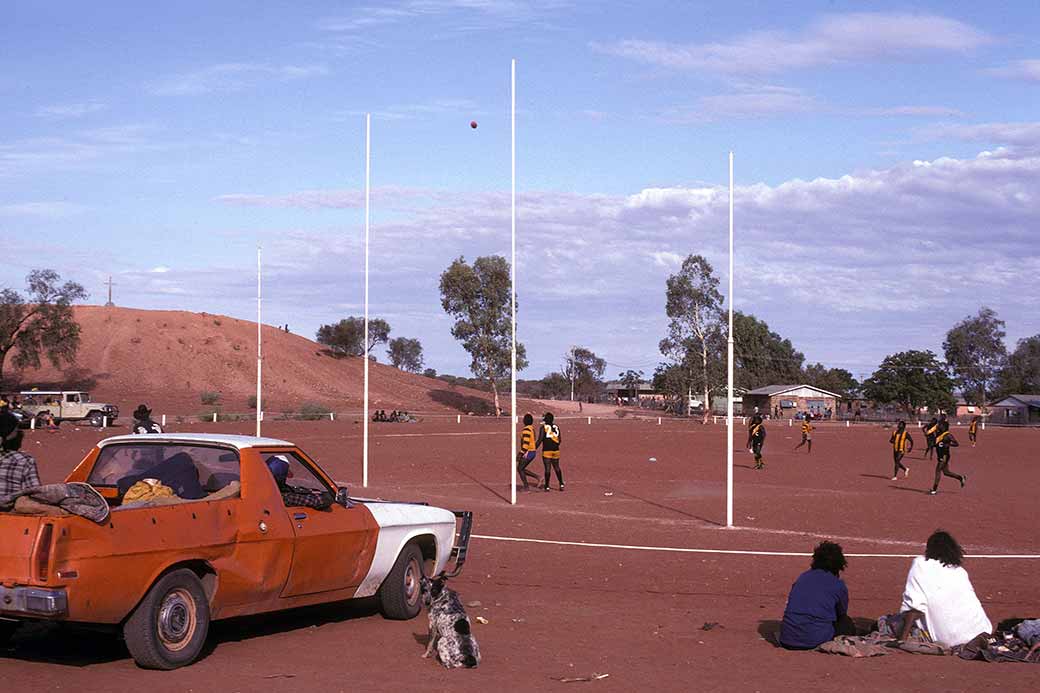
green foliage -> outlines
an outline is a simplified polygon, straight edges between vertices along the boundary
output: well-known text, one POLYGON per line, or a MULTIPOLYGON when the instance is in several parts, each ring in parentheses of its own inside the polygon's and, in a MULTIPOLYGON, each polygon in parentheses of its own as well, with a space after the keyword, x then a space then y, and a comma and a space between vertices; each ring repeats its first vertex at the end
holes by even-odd
POLYGON ((843 399, 850 400, 858 393, 860 385, 850 372, 844 369, 836 368, 827 368, 823 364, 817 363, 806 366, 802 380, 806 383, 840 395, 843 399))
POLYGON ((401 337, 390 340, 388 344, 388 352, 390 363, 395 367, 408 372, 415 373, 421 372, 423 368, 423 350, 419 339, 401 337))
POLYGON ((912 350, 887 356, 879 367, 863 384, 863 393, 869 399, 884 403, 895 403, 901 405, 909 414, 922 407, 928 407, 930 411, 952 411, 957 406, 952 394, 954 383, 947 374, 946 369, 933 352, 912 350))
POLYGON ((735 385, 742 388, 751 389, 774 384, 793 384, 802 380, 802 365, 805 357, 794 348, 791 342, 770 330, 768 324, 752 315, 734 311, 734 355, 735 385))
POLYGON ((606 362, 589 349, 575 346, 565 354, 562 375, 567 380, 571 400, 576 393, 580 399, 582 395, 597 394, 603 385, 601 379, 606 367, 606 362))
POLYGON ((313 402, 304 402, 299 409, 299 418, 303 420, 317 420, 327 418, 329 414, 329 407, 313 402))
MULTIPOLYGON (((494 397, 496 412, 500 410, 497 381, 510 376, 512 347, 510 266, 503 257, 495 255, 477 258, 471 266, 461 257, 452 262, 440 279, 442 307, 455 320, 451 333, 471 356, 471 370, 475 376, 489 383, 494 397)), ((526 351, 522 343, 516 343, 516 367, 518 371, 527 366, 526 351)))
POLYGON ((996 389, 997 380, 1007 363, 1007 353, 1004 341, 1006 334, 1004 330, 1005 323, 997 317, 996 313, 987 307, 981 307, 976 316, 969 316, 953 327, 947 334, 943 346, 946 360, 967 403, 985 407, 987 403, 987 394, 996 389))
POLYGON ((530 394, 539 398, 558 399, 563 399, 569 396, 570 390, 570 381, 563 373, 553 372, 545 376, 538 384, 537 391, 530 394))
POLYGON ((426 368, 423 372, 423 376, 430 378, 437 378, 437 371, 432 368, 426 368))
POLYGON ((684 372, 688 387, 702 393, 707 402, 711 391, 722 383, 725 371, 725 357, 720 358, 719 353, 724 347, 722 316, 722 296, 718 289, 719 282, 709 262, 701 255, 690 255, 684 261, 678 273, 669 277, 666 283, 666 314, 670 320, 667 337, 661 341, 659 347, 662 353, 671 359, 671 364, 680 367, 684 372))
POLYGON ((643 380, 644 374, 642 370, 638 371, 630 369, 619 374, 618 378, 619 380, 626 390, 630 390, 633 392, 633 396, 638 396, 638 387, 643 380))
MULTIPOLYGON (((200 400, 202 404, 209 405, 214 405, 218 403, 220 399, 220 395, 218 392, 210 391, 204 391, 200 393, 200 400)), ((255 408, 255 401, 253 405, 255 408)))
POLYGON ((9 288, 0 290, 0 383, 3 382, 4 364, 9 353, 16 352, 13 362, 15 368, 40 368, 42 354, 56 368, 60 368, 62 363, 70 364, 74 362, 80 343, 80 328, 73 315, 71 303, 87 298, 87 293, 81 285, 72 281, 59 285, 60 275, 52 270, 36 269, 26 276, 26 297, 9 288))
POLYGON ((1005 396, 1011 394, 1031 394, 1040 393, 1040 334, 1021 339, 1009 357, 1007 365, 1000 374, 996 396, 1005 396))
MULTIPOLYGON (((364 323, 364 317, 351 316, 333 324, 319 326, 315 341, 328 347, 331 352, 338 356, 361 356, 365 351, 364 344, 365 340, 364 323)), ((369 318, 369 352, 378 345, 387 343, 391 329, 388 323, 380 318, 369 318)))

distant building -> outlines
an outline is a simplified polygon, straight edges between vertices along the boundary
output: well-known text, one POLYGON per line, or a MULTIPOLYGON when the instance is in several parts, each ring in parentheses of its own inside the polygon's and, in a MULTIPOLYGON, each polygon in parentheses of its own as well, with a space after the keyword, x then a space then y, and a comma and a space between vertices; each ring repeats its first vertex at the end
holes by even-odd
POLYGON ((1034 394, 1012 394, 990 405, 990 415, 989 420, 993 423, 1000 423, 1026 425, 1040 425, 1040 395, 1034 394))
POLYGON ((618 380, 605 382, 605 392, 608 399, 612 401, 620 398, 624 401, 637 401, 637 399, 662 399, 663 395, 656 390, 651 382, 644 381, 640 381, 636 387, 630 387, 618 380))
POLYGON ((748 391, 743 395, 743 412, 746 416, 756 412, 763 414, 777 415, 781 418, 789 418, 798 413, 812 412, 814 417, 833 417, 842 398, 837 394, 814 386, 803 384, 799 385, 771 385, 748 391))

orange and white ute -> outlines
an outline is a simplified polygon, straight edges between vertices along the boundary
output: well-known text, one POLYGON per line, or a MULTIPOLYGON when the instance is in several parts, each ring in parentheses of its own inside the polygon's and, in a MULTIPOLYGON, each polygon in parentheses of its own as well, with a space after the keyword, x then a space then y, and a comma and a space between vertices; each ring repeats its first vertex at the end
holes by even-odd
POLYGON ((144 668, 171 669, 192 663, 200 655, 212 620, 365 597, 377 597, 384 617, 409 620, 420 611, 420 576, 459 573, 466 557, 473 515, 419 504, 354 499, 296 445, 282 440, 234 435, 155 434, 113 437, 100 441, 69 476, 67 482, 86 482, 100 492, 111 509, 103 524, 59 510, 33 509, 40 514, 0 513, 0 642, 9 637, 23 621, 56 620, 120 628, 135 662, 144 668), (128 484, 145 478, 155 487, 177 488, 179 495, 134 494, 144 499, 125 501, 128 484), (289 470, 279 483, 271 470, 289 470))

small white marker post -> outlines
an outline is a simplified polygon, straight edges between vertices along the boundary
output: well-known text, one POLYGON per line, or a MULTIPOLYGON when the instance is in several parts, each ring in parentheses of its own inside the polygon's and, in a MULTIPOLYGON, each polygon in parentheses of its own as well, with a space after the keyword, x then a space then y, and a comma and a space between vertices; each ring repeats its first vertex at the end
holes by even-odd
POLYGON ((335 421, 334 412, 330 411, 329 413, 330 417, 330 421, 335 421))
POLYGON ((457 417, 457 424, 460 424, 461 422, 461 414, 458 414, 457 417))
POLYGON ((165 427, 167 422, 166 420, 166 416, 164 413, 161 417, 161 423, 163 427, 165 427))
POLYGON ((591 425, 591 416, 589 416, 588 419, 588 425, 591 425))
POLYGON ((847 420, 845 422, 846 424, 847 429, 850 425, 850 422, 847 420))
POLYGON ((212 420, 213 423, 217 423, 218 414, 214 411, 213 413, 212 420))
POLYGON ((30 419, 30 430, 35 430, 36 426, 36 418, 35 416, 30 419))
POLYGON ((658 422, 657 420, 658 425, 661 425, 662 422, 661 417, 658 417, 658 422))
POLYGON ((107 416, 103 416, 102 429, 103 427, 103 429, 108 427, 108 418, 107 416))

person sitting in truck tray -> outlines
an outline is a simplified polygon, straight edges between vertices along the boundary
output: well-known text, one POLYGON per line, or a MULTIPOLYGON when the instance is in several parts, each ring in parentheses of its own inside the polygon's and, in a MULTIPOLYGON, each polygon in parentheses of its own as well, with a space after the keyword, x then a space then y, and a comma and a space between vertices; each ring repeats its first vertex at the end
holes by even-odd
POLYGON ((23 431, 16 429, 14 433, 3 440, 0 458, 0 498, 23 491, 23 490, 41 485, 36 462, 33 456, 20 451, 24 435, 23 431))
POLYGON ((117 486, 121 496, 138 481, 149 478, 158 480, 164 485, 170 487, 179 498, 192 500, 201 499, 207 495, 200 482, 199 471, 190 455, 185 452, 178 452, 153 467, 142 472, 125 476, 119 480, 117 486))
POLYGON ((283 455, 273 455, 267 459, 266 463, 274 478, 281 494, 284 504, 288 507, 308 507, 320 510, 328 510, 332 504, 333 498, 329 492, 313 489, 288 485, 287 480, 289 473, 289 463, 283 455))

